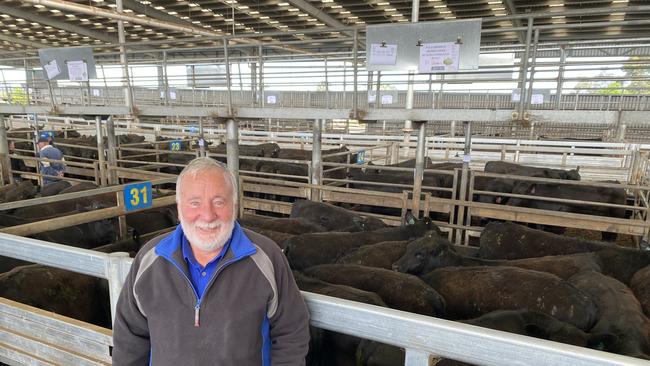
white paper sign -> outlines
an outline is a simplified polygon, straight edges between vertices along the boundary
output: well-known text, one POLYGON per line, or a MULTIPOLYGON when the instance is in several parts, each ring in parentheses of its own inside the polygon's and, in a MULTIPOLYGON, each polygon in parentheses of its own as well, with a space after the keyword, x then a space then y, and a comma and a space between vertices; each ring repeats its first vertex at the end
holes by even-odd
POLYGON ((277 100, 275 95, 271 95, 267 96, 267 104, 276 104, 277 100))
POLYGON ((443 43, 425 43, 420 47, 419 70, 420 73, 453 72, 458 71, 459 59, 459 45, 453 42, 447 42, 443 43))
POLYGON ((376 95, 374 94, 368 94, 368 103, 375 103, 376 101, 376 95))
POLYGON ((92 95, 96 97, 102 96, 101 95, 101 93, 99 89, 92 89, 92 95))
POLYGON ((531 99, 531 103, 532 105, 536 105, 543 104, 544 97, 543 94, 532 94, 531 99))
POLYGON ((387 44, 382 46, 381 44, 371 44, 370 61, 370 65, 395 65, 397 56, 397 44, 387 44))
POLYGON ((519 102, 521 98, 520 99, 520 94, 518 93, 513 92, 512 94, 511 101, 514 102, 519 102))
POLYGON ((381 98, 381 103, 382 105, 387 104, 392 104, 393 102, 393 96, 389 94, 390 95, 382 95, 381 98))
POLYGON ((171 100, 176 100, 177 98, 176 92, 174 91, 169 91, 169 96, 171 100))
POLYGON ((86 63, 82 60, 75 61, 67 61, 67 65, 69 78, 70 81, 88 81, 88 74, 87 67, 86 63))
POLYGON ((56 61, 57 60, 53 60, 48 63, 46 63, 43 67, 46 73, 49 80, 51 80, 55 77, 60 74, 60 70, 56 61))

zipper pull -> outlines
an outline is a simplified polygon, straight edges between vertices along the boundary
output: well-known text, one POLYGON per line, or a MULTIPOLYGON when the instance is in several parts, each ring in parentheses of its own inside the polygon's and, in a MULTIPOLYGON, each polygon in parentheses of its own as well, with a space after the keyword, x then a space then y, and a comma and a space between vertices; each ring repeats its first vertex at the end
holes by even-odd
POLYGON ((200 326, 199 319, 200 305, 197 303, 196 307, 195 305, 194 321, 194 325, 195 327, 199 327, 200 326))

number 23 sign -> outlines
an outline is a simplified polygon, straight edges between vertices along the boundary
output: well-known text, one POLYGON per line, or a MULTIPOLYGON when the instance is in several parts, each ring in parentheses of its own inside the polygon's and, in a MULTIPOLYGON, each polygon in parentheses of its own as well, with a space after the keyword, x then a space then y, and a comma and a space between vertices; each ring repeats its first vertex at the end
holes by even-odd
POLYGON ((151 182, 145 182, 141 183, 137 183, 124 186, 123 194, 125 205, 126 211, 131 211, 145 208, 150 207, 152 203, 151 182))

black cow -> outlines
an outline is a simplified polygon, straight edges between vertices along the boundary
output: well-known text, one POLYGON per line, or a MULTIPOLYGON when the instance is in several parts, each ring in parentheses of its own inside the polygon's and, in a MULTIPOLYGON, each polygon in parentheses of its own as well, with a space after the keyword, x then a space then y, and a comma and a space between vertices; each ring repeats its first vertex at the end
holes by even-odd
POLYGON ((392 268, 397 271, 409 273, 417 275, 429 272, 439 268, 462 266, 510 266, 551 273, 563 279, 567 279, 580 271, 590 270, 601 271, 600 259, 593 253, 580 253, 569 255, 548 256, 544 257, 514 260, 487 260, 463 255, 457 252, 452 244, 445 238, 433 232, 426 236, 415 240, 409 243, 403 256, 393 264, 392 268))
POLYGON ((306 200, 300 200, 293 203, 290 216, 292 218, 302 219, 323 227, 329 231, 348 231, 352 232, 361 231, 371 231, 387 227, 385 223, 379 219, 367 216, 362 216, 358 213, 331 204, 306 200))
POLYGON ((354 264, 379 268, 390 269, 393 263, 404 254, 408 241, 388 241, 384 242, 363 246, 356 249, 345 255, 337 260, 336 263, 341 264, 354 264))
POLYGON ((349 286, 376 293, 390 308, 432 316, 445 316, 445 300, 440 295, 421 280, 414 276, 383 269, 356 265, 330 264, 313 266, 304 271, 306 275, 331 283, 349 286))
MULTIPOLYGON (((604 216, 623 219, 626 217, 626 209, 617 207, 596 206, 587 204, 576 204, 538 200, 534 197, 546 197, 563 199, 587 201, 599 203, 614 204, 625 206, 627 199, 626 194, 624 189, 617 188, 586 186, 582 186, 567 184, 559 184, 528 182, 519 182, 513 189, 512 193, 522 195, 534 196, 530 199, 524 198, 510 198, 506 205, 562 212, 566 212, 593 215, 604 216)), ((612 241, 616 239, 616 233, 603 232, 602 236, 604 240, 612 241)))
POLYGON ((498 223, 494 222, 487 225, 481 234, 480 241, 479 257, 487 259, 517 259, 589 252, 593 252, 598 258, 604 274, 611 276, 628 285, 634 273, 650 264, 650 252, 617 246, 606 242, 590 241, 582 239, 562 236, 538 230, 531 229, 524 226, 511 223, 498 223))
POLYGON ((326 228, 318 224, 313 223, 303 219, 297 218, 275 218, 250 215, 245 214, 239 221, 243 226, 247 227, 249 226, 286 233, 294 235, 298 235, 307 233, 322 232, 326 231, 326 228))
POLYGON ((448 315, 454 319, 465 319, 482 315, 495 310, 510 310, 527 309, 545 313, 586 331, 590 329, 597 320, 597 306, 589 295, 556 276, 551 274, 514 267, 500 266, 482 267, 448 267, 435 270, 421 277, 428 284, 441 294, 447 303, 448 315))
POLYGON ((628 287, 615 279, 593 271, 588 271, 577 274, 569 279, 570 283, 591 296, 597 306, 598 312, 597 321, 590 332, 610 333, 616 336, 618 340, 607 350, 609 351, 629 356, 650 359, 650 320, 644 314, 638 301, 628 287))
POLYGON ((532 167, 514 163, 502 161, 490 161, 486 163, 484 170, 486 172, 502 174, 527 176, 557 179, 574 180, 580 180, 579 168, 572 170, 568 170, 532 167))
POLYGON ((385 228, 373 231, 348 233, 338 232, 312 233, 295 236, 284 242, 284 247, 285 254, 293 269, 301 270, 315 265, 333 263, 352 250, 362 246, 387 241, 407 240, 419 237, 436 226, 427 218, 417 222, 410 214, 407 220, 408 226, 385 228))
POLYGON ((644 312, 646 316, 650 316, 650 265, 636 272, 632 278, 630 283, 630 287, 639 301, 644 312))

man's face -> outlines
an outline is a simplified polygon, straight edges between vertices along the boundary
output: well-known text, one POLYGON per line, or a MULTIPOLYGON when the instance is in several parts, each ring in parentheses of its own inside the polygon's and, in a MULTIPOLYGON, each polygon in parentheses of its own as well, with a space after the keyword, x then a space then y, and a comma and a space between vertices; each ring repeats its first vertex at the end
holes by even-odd
POLYGON ((199 173, 195 176, 183 176, 180 195, 177 203, 180 221, 187 239, 194 248, 206 252, 219 251, 230 237, 234 226, 234 215, 233 190, 226 176, 220 172, 212 170, 199 173))

